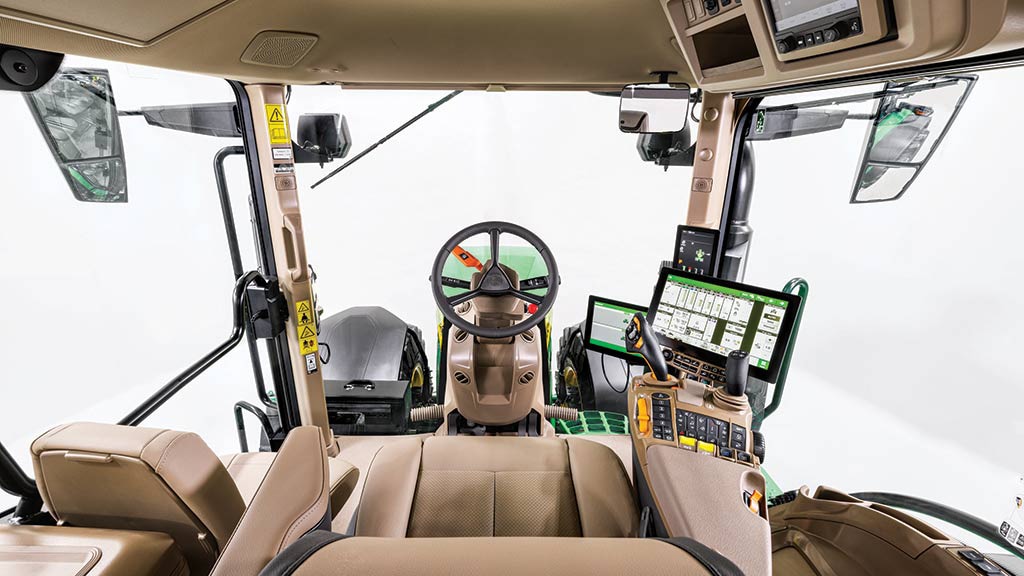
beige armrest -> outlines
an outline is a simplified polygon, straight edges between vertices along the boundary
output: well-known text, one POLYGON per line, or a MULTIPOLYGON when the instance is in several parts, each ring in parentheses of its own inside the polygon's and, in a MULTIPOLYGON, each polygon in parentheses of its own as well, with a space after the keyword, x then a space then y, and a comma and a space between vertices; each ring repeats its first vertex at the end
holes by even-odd
POLYGON ((330 481, 328 462, 319 428, 314 426, 304 426, 291 430, 246 511, 219 558, 212 572, 212 576, 257 576, 264 566, 284 548, 325 521, 329 509, 330 481))
POLYGON ((359 470, 352 463, 337 457, 328 457, 330 485, 330 502, 332 519, 338 514, 353 492, 359 477, 359 470))

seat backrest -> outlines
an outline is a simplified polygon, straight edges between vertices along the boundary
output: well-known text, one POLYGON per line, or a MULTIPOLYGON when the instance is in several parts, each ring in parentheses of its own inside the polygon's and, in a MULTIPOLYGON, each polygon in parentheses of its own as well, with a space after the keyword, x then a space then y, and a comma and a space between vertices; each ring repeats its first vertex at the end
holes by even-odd
POLYGON ((31 450, 38 489, 51 515, 61 523, 74 526, 162 532, 171 536, 184 553, 192 575, 206 575, 244 512, 245 505, 234 483, 219 459, 197 435, 185 432, 94 423, 74 423, 52 429, 34 441, 31 450))
POLYGON ((290 431, 238 525, 213 569, 212 576, 257 576, 267 563, 288 546, 313 529, 330 529, 330 487, 328 461, 320 430, 317 426, 302 426, 290 431))
POLYGON ((355 529, 356 536, 399 537, 546 536, 627 537, 636 535, 639 519, 631 485, 618 457, 607 446, 581 439, 455 436, 414 438, 388 444, 378 452, 367 473, 355 529))

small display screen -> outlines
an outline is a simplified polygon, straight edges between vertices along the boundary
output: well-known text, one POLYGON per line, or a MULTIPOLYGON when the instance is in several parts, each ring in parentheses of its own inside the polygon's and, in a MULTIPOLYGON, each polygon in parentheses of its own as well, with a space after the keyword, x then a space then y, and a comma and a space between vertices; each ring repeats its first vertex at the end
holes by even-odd
POLYGON ((771 4, 776 31, 781 32, 812 22, 827 18, 832 15, 849 10, 859 8, 859 0, 771 0, 771 4))
POLYGON ((681 270, 695 274, 708 275, 714 273, 714 254, 717 246, 718 234, 717 230, 685 226, 679 226, 677 231, 674 267, 681 270))
POLYGON ((590 300, 584 337, 587 348, 617 357, 635 359, 635 355, 630 354, 625 347, 625 328, 636 313, 647 314, 646 308, 631 304, 591 296, 590 300))
POLYGON ((676 348, 697 349, 714 358, 724 359, 731 351, 741 349, 748 352, 753 375, 772 381, 777 374, 781 355, 787 345, 799 299, 795 296, 712 278, 702 278, 676 270, 663 269, 648 318, 663 344, 676 348))

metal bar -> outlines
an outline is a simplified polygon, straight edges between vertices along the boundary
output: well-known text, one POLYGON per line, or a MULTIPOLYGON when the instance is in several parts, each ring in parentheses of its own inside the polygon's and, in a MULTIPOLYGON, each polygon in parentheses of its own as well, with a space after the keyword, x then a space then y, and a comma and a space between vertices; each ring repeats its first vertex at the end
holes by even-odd
POLYGON ((315 188, 352 164, 368 154, 394 136, 406 129, 413 124, 462 92, 462 90, 455 90, 430 105, 424 110, 355 156, 313 184, 310 188, 315 188))
POLYGON ((1017 548, 1001 537, 998 527, 980 518, 948 506, 928 500, 900 494, 883 492, 858 492, 849 495, 863 500, 914 512, 944 521, 968 531, 977 536, 1010 552, 1020 558, 1024 559, 1024 552, 1017 548))
POLYGON ((246 401, 239 401, 234 406, 234 413, 241 451, 242 452, 248 452, 248 445, 245 430, 245 426, 242 411, 248 411, 259 419, 261 426, 268 439, 273 436, 273 427, 267 415, 258 407, 246 401))
MULTIPOLYGON (((801 304, 794 322, 792 333, 780 368, 779 377, 774 388, 771 402, 765 409, 761 422, 769 416, 779 408, 785 388, 793 353, 799 332, 809 290, 808 282, 801 278, 792 278, 782 290, 789 295, 795 292, 801 299, 801 304)), ((760 428, 760 423, 756 428, 760 428)))
MULTIPOLYGON (((239 243, 232 206, 226 180, 224 162, 229 156, 246 154, 243 146, 227 146, 218 151, 215 156, 214 165, 215 178, 221 207, 234 276, 236 280, 243 275, 243 271, 239 243)), ((255 335, 250 329, 246 334, 247 345, 250 355, 258 398, 264 405, 269 407, 276 406, 267 393, 255 335)))
POLYGON ((265 282, 260 272, 252 271, 245 274, 236 281, 233 293, 233 322, 232 331, 227 340, 182 372, 118 422, 119 425, 136 426, 178 392, 218 360, 224 356, 240 342, 245 331, 246 319, 244 315, 246 287, 255 280, 265 282))

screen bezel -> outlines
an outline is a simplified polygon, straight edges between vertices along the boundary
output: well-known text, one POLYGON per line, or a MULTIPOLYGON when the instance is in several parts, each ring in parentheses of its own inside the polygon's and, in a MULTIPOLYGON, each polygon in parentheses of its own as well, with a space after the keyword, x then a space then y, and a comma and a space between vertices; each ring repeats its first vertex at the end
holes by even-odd
POLYGON ((718 273, 719 264, 720 260, 719 255, 721 251, 720 240, 720 231, 717 229, 704 228, 700 227, 683 225, 678 225, 672 262, 674 266, 679 265, 680 253, 679 247, 682 240, 683 232, 711 233, 713 238, 714 252, 711 259, 710 273, 702 276, 711 277, 718 273))
POLYGON ((599 302, 627 308, 634 309, 638 312, 644 313, 647 310, 641 305, 615 300, 594 295, 590 295, 588 299, 587 317, 584 324, 583 337, 584 348, 596 352, 635 363, 642 363, 642 358, 640 355, 620 351, 591 344, 591 328, 594 314, 595 304, 599 302))
MULTIPOLYGON (((655 316, 668 276, 673 275, 690 279, 700 282, 709 283, 732 289, 742 290, 767 297, 787 301, 787 310, 778 335, 778 341, 786 342, 784 346, 776 346, 769 361, 769 369, 750 365, 748 375, 773 384, 777 381, 783 357, 789 345, 793 327, 802 302, 798 295, 785 293, 703 275, 694 274, 667 267, 662 267, 647 314, 647 320, 653 329, 655 316)), ((709 362, 721 366, 725 365, 725 356, 676 340, 657 332, 660 345, 681 352, 705 362, 709 362)))

